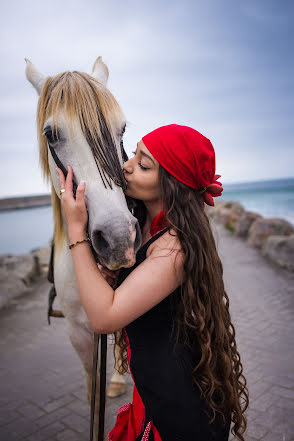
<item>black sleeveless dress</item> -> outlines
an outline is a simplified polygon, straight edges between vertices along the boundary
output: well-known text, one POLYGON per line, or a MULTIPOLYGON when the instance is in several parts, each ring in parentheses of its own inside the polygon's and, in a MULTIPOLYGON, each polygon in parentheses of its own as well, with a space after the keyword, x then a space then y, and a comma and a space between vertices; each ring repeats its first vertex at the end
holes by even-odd
MULTIPOLYGON (((176 290, 150 310, 125 327, 125 331, 128 343, 128 357, 130 370, 135 384, 133 402, 121 407, 118 413, 116 425, 108 435, 108 440, 113 441, 213 441, 228 441, 231 418, 227 417, 225 426, 221 417, 217 412, 215 421, 211 425, 207 424, 212 415, 211 411, 200 397, 200 392, 192 379, 192 370, 201 358, 200 349, 192 350, 179 342, 175 347, 172 332, 172 298, 178 294, 176 290)), ((120 285, 135 268, 145 260, 148 247, 167 230, 163 230, 156 234, 138 251, 136 264, 130 268, 123 268, 120 272, 118 284, 120 285)))

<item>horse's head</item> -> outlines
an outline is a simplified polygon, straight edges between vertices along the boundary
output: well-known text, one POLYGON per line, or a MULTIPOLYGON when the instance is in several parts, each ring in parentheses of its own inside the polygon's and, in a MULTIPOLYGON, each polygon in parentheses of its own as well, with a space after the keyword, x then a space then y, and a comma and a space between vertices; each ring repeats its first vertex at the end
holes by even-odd
POLYGON ((60 200, 60 189, 56 169, 56 161, 60 161, 66 170, 68 165, 72 165, 76 184, 82 180, 86 180, 85 198, 89 216, 88 233, 99 261, 112 270, 123 266, 128 267, 134 264, 135 254, 141 244, 141 235, 137 220, 132 215, 128 209, 123 191, 125 182, 122 171, 124 153, 122 139, 126 123, 125 118, 117 102, 106 86, 108 75, 108 69, 99 56, 94 65, 92 75, 80 72, 65 72, 52 77, 44 77, 31 62, 27 60, 26 75, 40 96, 38 106, 37 119, 41 166, 46 179, 52 182, 52 201, 55 224, 54 239, 57 250, 65 238, 60 200))

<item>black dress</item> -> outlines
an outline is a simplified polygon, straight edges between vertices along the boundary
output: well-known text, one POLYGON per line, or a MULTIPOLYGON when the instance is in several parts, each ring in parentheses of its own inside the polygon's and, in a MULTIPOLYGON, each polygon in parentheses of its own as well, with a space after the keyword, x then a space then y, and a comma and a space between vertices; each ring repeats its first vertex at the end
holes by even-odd
MULTIPOLYGON (((128 357, 130 370, 135 384, 133 401, 119 409, 116 425, 108 435, 108 439, 112 441, 137 441, 141 440, 184 441, 227 441, 229 435, 230 419, 228 416, 225 426, 221 417, 217 412, 215 421, 211 425, 207 424, 212 415, 211 411, 200 397, 200 392, 192 379, 192 370, 200 359, 200 348, 193 351, 179 342, 175 348, 172 333, 172 297, 178 295, 178 290, 176 290, 150 310, 125 327, 128 344, 128 357), (144 411, 144 415, 138 411, 138 399, 144 411)), ((167 230, 163 230, 156 234, 138 251, 136 264, 132 267, 120 270, 119 285, 141 263, 145 260, 148 247, 167 230)))

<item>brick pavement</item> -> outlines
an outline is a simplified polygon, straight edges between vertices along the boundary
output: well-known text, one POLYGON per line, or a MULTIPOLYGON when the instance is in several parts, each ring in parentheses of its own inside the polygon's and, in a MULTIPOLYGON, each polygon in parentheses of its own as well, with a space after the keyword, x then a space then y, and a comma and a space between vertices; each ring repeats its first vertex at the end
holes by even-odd
MULTIPOLYGON (((47 295, 49 284, 42 279, 33 292, 14 301, 10 307, 0 312, 0 335, 1 371, 0 394, 0 441, 81 441, 89 439, 89 408, 86 398, 85 380, 80 362, 67 337, 64 320, 54 318, 49 328, 46 318, 47 295)), ((236 330, 238 347, 249 387, 250 403, 246 441, 294 441, 294 394, 293 345, 294 275, 277 268, 263 258, 257 250, 249 247, 240 239, 234 237, 220 226, 215 226, 219 237, 219 253, 224 265, 224 276, 226 288, 229 295, 232 320, 236 330)), ((115 421, 117 409, 124 403, 131 401, 132 379, 127 375, 127 395, 114 399, 107 399, 106 418, 106 431, 110 430, 115 421)), ((108 353, 107 373, 111 378, 113 359, 111 349, 108 353)))

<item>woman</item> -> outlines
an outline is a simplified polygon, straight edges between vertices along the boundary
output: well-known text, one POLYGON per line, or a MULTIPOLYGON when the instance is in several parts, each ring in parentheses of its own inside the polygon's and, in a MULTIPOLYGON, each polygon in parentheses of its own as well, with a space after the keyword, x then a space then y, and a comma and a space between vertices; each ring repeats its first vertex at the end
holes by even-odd
POLYGON ((123 328, 119 343, 122 354, 122 372, 126 371, 126 351, 130 370, 135 383, 132 403, 120 407, 115 426, 107 436, 110 441, 160 440, 165 441, 191 441, 228 440, 230 423, 233 422, 232 432, 241 441, 246 427, 244 412, 248 406, 248 393, 235 340, 235 331, 230 318, 228 297, 224 289, 222 264, 217 253, 214 240, 203 204, 213 205, 213 196, 221 196, 222 188, 215 171, 215 154, 211 141, 190 127, 173 124, 156 129, 142 138, 133 157, 124 164, 124 175, 127 182, 126 195, 135 201, 134 213, 138 218, 141 226, 143 241, 133 267, 121 269, 116 290, 107 281, 111 273, 104 269, 104 276, 97 267, 86 241, 85 231, 87 216, 84 199, 85 183, 79 183, 75 201, 71 189, 72 173, 71 167, 65 182, 62 172, 58 170, 61 188, 65 190, 62 197, 62 203, 67 222, 70 242, 84 241, 71 248, 81 300, 94 332, 113 333, 123 328), (243 395, 243 409, 240 401, 243 395))

